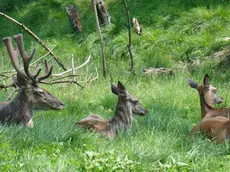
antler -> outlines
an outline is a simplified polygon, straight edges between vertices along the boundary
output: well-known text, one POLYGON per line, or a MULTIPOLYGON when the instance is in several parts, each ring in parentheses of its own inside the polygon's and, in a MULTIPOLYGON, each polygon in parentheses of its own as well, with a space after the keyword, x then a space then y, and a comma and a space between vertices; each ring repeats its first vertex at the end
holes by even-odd
POLYGON ((24 48, 23 37, 23 35, 21 34, 17 34, 19 35, 15 35, 14 38, 16 41, 19 51, 20 54, 22 58, 23 62, 24 70, 27 76, 31 79, 33 84, 39 83, 38 82, 37 78, 41 71, 41 68, 38 69, 36 73, 37 74, 32 74, 29 70, 29 65, 32 59, 33 58, 36 51, 34 48, 30 56, 27 55, 24 48))
POLYGON ((45 60, 46 74, 45 75, 38 78, 38 82, 40 82, 45 79, 49 77, 52 73, 53 66, 50 66, 47 61, 48 60, 45 60))
POLYGON ((20 70, 20 68, 18 64, 18 57, 17 53, 13 48, 12 43, 12 39, 11 37, 7 37, 3 39, 3 41, 6 45, 8 52, 10 56, 11 62, 13 66, 19 75, 23 78, 27 80, 31 80, 32 82, 32 84, 36 84, 43 80, 47 78, 51 75, 53 66, 48 65, 47 61, 45 61, 46 70, 46 74, 44 76, 38 77, 41 71, 41 68, 39 68, 35 74, 32 74, 29 70, 29 66, 35 53, 35 48, 32 52, 30 56, 28 56, 26 52, 24 47, 23 36, 22 34, 17 34, 19 35, 15 35, 14 38, 16 41, 18 49, 23 61, 24 72, 20 70))
POLYGON ((18 63, 18 57, 17 53, 13 48, 12 42, 12 38, 10 37, 5 37, 4 39, 3 37, 3 42, 4 42, 8 51, 9 57, 10 55, 11 62, 14 68, 21 77, 25 79, 29 80, 29 79, 26 74, 22 71, 21 71, 19 66, 18 63))

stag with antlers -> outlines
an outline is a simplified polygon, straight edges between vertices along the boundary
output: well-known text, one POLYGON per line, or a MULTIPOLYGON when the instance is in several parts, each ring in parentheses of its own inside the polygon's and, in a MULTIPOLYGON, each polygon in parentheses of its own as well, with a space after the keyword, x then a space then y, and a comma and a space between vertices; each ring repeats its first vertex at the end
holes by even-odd
POLYGON ((20 69, 18 62, 18 54, 14 49, 12 43, 12 37, 7 37, 2 40, 5 44, 10 57, 11 63, 17 73, 17 77, 12 81, 19 87, 19 91, 16 96, 11 102, 2 104, 0 106, 0 122, 8 124, 14 123, 18 124, 22 124, 29 127, 33 127, 33 122, 32 118, 33 118, 34 109, 39 110, 48 110, 50 109, 55 110, 59 110, 64 108, 64 104, 58 99, 53 95, 44 89, 39 87, 39 83, 47 78, 51 75, 53 66, 51 66, 45 61, 46 72, 44 76, 39 76, 41 71, 40 67, 35 74, 32 74, 29 69, 29 65, 35 53, 35 48, 30 56, 28 56, 24 48, 23 38, 22 34, 13 36, 16 41, 19 52, 22 58, 24 71, 20 69))

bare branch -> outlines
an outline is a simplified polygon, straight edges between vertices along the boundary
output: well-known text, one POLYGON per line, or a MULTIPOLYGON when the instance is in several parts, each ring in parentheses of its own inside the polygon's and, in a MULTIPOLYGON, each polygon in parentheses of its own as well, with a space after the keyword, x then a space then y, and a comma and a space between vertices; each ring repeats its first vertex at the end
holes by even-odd
MULTIPOLYGON (((52 75, 51 76, 47 81, 41 81, 39 78, 39 83, 50 85, 65 83, 68 84, 75 84, 81 87, 82 88, 84 88, 84 85, 81 85, 81 83, 88 83, 93 81, 97 79, 98 77, 98 72, 96 68, 96 77, 93 78, 93 74, 90 74, 89 78, 88 75, 87 77, 88 71, 87 69, 86 72, 87 73, 80 74, 76 74, 76 70, 80 69, 81 68, 87 64, 91 61, 91 55, 89 56, 85 62, 80 65, 76 67, 74 65, 73 54, 72 56, 72 64, 71 68, 64 72, 52 75), (84 78, 88 78, 86 81, 82 81, 78 82, 75 78, 79 76, 84 76, 84 78)), ((49 76, 50 72, 49 73, 51 67, 49 66, 47 62, 46 63, 46 72, 45 76, 49 76)), ((6 88, 8 86, 2 85, 2 88, 6 88)), ((1 90, 1 86, 0 84, 0 88, 1 90)), ((10 77, 6 78, 7 79, 10 77)))
POLYGON ((8 85, 6 85, 0 84, 0 91, 2 89, 6 89, 10 87, 14 87, 16 86, 12 83, 8 85))
POLYGON ((9 78, 11 76, 5 75, 7 74, 0 73, 1 78, 2 77, 9 78))
POLYGON ((98 71, 96 67, 96 76, 88 81, 91 82, 97 79, 98 79, 98 71))
POLYGON ((75 84, 81 87, 82 88, 84 88, 82 85, 75 81, 71 80, 64 80, 66 81, 61 81, 47 82, 42 81, 39 83, 50 85, 58 84, 63 83, 75 84))
POLYGON ((77 75, 68 75, 60 77, 55 78, 50 80, 51 82, 63 79, 68 78, 74 77, 72 78, 79 76, 85 76, 83 74, 79 74, 77 75))
POLYGON ((86 81, 82 81, 78 83, 88 83, 93 81, 97 79, 98 79, 98 71, 96 67, 95 66, 96 72, 96 76, 95 77, 91 79, 92 75, 93 74, 90 75, 86 81))
POLYGON ((94 11, 97 27, 99 36, 101 47, 102 64, 103 68, 103 75, 105 79, 106 77, 107 71, 107 67, 106 60, 104 52, 104 45, 102 36, 101 31, 100 25, 99 22, 98 15, 96 7, 96 2, 97 4, 96 0, 92 0, 93 2, 94 11))
POLYGON ((30 35, 43 47, 53 56, 55 60, 61 68, 65 71, 66 71, 66 69, 62 63, 57 56, 53 53, 49 47, 47 47, 47 45, 36 35, 27 27, 22 23, 21 23, 7 15, 1 12, 0 11, 0 15, 10 20, 11 21, 12 21, 17 24, 21 27, 30 35))
POLYGON ((126 0, 122 0, 124 6, 126 11, 128 26, 128 37, 129 35, 128 49, 130 57, 131 63, 131 70, 134 76, 135 74, 134 65, 133 54, 132 56, 131 45, 131 21, 128 7, 125 1, 126 0))
MULTIPOLYGON (((86 61, 82 64, 79 66, 73 69, 76 70, 77 70, 81 68, 86 65, 86 64, 90 62, 91 56, 91 54, 86 61)), ((56 74, 51 75, 53 76, 57 77, 55 76, 61 76, 72 71, 73 71, 72 67, 71 69, 69 69, 64 72, 56 74)))
MULTIPOLYGON (((74 56, 73 53, 71 57, 72 65, 72 74, 75 75, 76 73, 77 72, 73 69, 75 68, 74 65, 74 56)), ((74 77, 73 80, 76 81, 76 77, 74 77)))

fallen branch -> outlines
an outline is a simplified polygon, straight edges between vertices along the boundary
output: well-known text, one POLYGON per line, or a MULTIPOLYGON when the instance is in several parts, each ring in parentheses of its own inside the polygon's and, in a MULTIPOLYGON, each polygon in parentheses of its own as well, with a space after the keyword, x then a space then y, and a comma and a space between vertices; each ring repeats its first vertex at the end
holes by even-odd
POLYGON ((12 84, 6 85, 0 84, 0 91, 2 89, 6 89, 10 87, 15 87, 14 83, 10 83, 12 84))
MULTIPOLYGON (((84 78, 88 78, 87 81, 83 81, 82 83, 88 83, 93 81, 97 79, 98 78, 98 73, 96 68, 96 74, 97 76, 94 78, 92 78, 93 74, 90 74, 90 77, 87 76, 88 72, 87 70, 86 73, 87 74, 76 74, 76 70, 80 69, 81 68, 90 62, 91 56, 91 55, 88 57, 86 61, 77 67, 74 67, 74 60, 73 54, 71 58, 72 63, 71 68, 64 72, 52 75, 50 79, 49 80, 40 82, 42 84, 51 85, 64 83, 71 84, 75 84, 81 87, 82 88, 84 88, 85 87, 78 82, 76 77, 80 76, 84 76, 84 78), (70 73, 71 72, 73 73, 70 73)), ((0 85, 0 90, 4 88, 6 89, 15 85, 13 83, 9 85, 0 85)), ((12 76, 7 76, 6 74, 7 78, 6 76, 3 80, 9 79, 12 76)), ((15 73, 14 69, 13 72, 15 73)), ((43 58, 45 56, 44 54, 43 58)), ((5 76, 5 74, 2 75, 5 76)))
POLYGON ((1 78, 2 77, 8 78, 9 76, 4 74, 0 74, 1 78))
POLYGON ((71 80, 66 80, 64 81, 59 81, 49 82, 41 81, 40 83, 48 85, 51 85, 63 83, 75 84, 81 87, 82 88, 84 88, 82 85, 75 81, 71 80))
POLYGON ((96 76, 95 77, 91 79, 92 75, 91 73, 90 77, 85 81, 78 82, 81 83, 88 83, 93 81, 97 79, 98 79, 98 72, 97 68, 95 68, 96 70, 96 76))
MULTIPOLYGON (((54 74, 51 76, 57 77, 61 76, 70 72, 74 72, 73 71, 72 67, 71 69, 69 69, 61 73, 55 74, 54 74)), ((86 65, 86 64, 90 62, 91 56, 91 54, 86 61, 82 64, 79 66, 73 69, 75 70, 75 71, 81 68, 86 65)))
POLYGON ((143 69, 143 73, 145 74, 154 75, 159 75, 164 74, 173 75, 174 74, 173 70, 169 68, 165 68, 161 67, 160 68, 156 68, 150 67, 152 68, 147 68, 143 69))
POLYGON ((66 69, 57 56, 53 53, 49 47, 47 47, 45 43, 36 35, 27 27, 22 23, 21 23, 7 15, 1 12, 0 11, 0 15, 19 25, 22 28, 30 35, 43 47, 53 56, 55 60, 61 68, 65 71, 66 71, 66 69))
POLYGON ((2 75, 6 74, 10 74, 16 71, 14 70, 7 70, 9 71, 5 71, 1 72, 2 75))
POLYGON ((98 71, 96 67, 96 77, 93 78, 88 81, 91 82, 97 79, 98 79, 98 71))
POLYGON ((84 74, 76 74, 78 75, 74 74, 76 75, 68 75, 56 78, 52 79, 52 77, 50 81, 51 81, 51 82, 63 79, 73 77, 74 78, 78 76, 84 76, 84 74))
MULTIPOLYGON (((71 57, 72 67, 72 74, 73 76, 76 75, 76 71, 73 69, 75 68, 74 63, 74 56, 73 53, 71 57)), ((76 81, 76 77, 74 77, 73 80, 76 81)))

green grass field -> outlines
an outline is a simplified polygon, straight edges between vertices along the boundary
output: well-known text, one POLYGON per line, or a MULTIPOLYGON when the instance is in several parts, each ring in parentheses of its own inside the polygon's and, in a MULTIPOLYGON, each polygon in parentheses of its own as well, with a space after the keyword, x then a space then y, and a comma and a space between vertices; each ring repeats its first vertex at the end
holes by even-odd
MULTIPOLYGON (((135 116, 132 128, 113 139, 106 139, 95 133, 74 126, 75 122, 92 113, 97 113, 106 118, 112 117, 115 112, 117 98, 110 90, 110 78, 104 79, 101 70, 100 46, 93 14, 90 3, 83 0, 78 1, 84 32, 76 36, 68 22, 65 12, 65 6, 76 1, 70 0, 66 1, 60 0, 16 0, 12 1, 0 0, 0 11, 5 13, 25 24, 46 42, 68 67, 72 66, 70 58, 73 52, 76 63, 81 65, 91 53, 92 62, 79 72, 94 72, 96 67, 99 72, 99 79, 89 84, 83 89, 74 85, 59 85, 51 86, 41 85, 41 87, 46 88, 65 103, 65 109, 57 111, 36 112, 34 118, 35 125, 32 129, 20 126, 8 126, 0 125, 0 171, 128 171, 229 171, 230 163, 229 141, 219 145, 209 140, 200 133, 187 139, 186 134, 201 118, 198 92, 189 87, 186 81, 187 76, 201 84, 205 72, 210 75, 213 85, 218 88, 218 92, 226 101, 220 107, 226 107, 230 105, 229 94, 229 65, 220 63, 211 57, 215 52, 228 49, 230 42, 220 40, 230 35, 230 8, 229 1, 202 0, 198 1, 178 0, 174 1, 164 0, 151 0, 135 1, 127 0, 130 10, 131 16, 137 17, 144 27, 142 36, 135 35, 132 29, 133 39, 132 48, 137 76, 133 77, 129 70, 130 63, 127 48, 128 37, 125 13, 122 3, 114 0, 107 1, 109 11, 112 17, 112 25, 102 29, 105 45, 105 53, 107 58, 109 70, 115 83, 119 80, 125 85, 129 92, 136 96, 141 103, 148 109, 148 113, 145 117, 135 116), (142 73, 144 67, 172 67, 176 73, 172 76, 147 76, 142 73), (189 64, 195 60, 199 60, 201 64, 193 68, 189 64)), ((23 33, 27 50, 37 47, 36 59, 47 53, 27 33, 11 22, 0 16, 0 38, 7 36, 12 36, 19 33, 23 33)), ((3 43, 0 43, 0 60, 1 72, 12 69, 10 62, 3 43)), ((0 90, 0 100, 4 101, 10 91, 0 90)), ((53 59, 54 73, 61 71, 53 59)))

